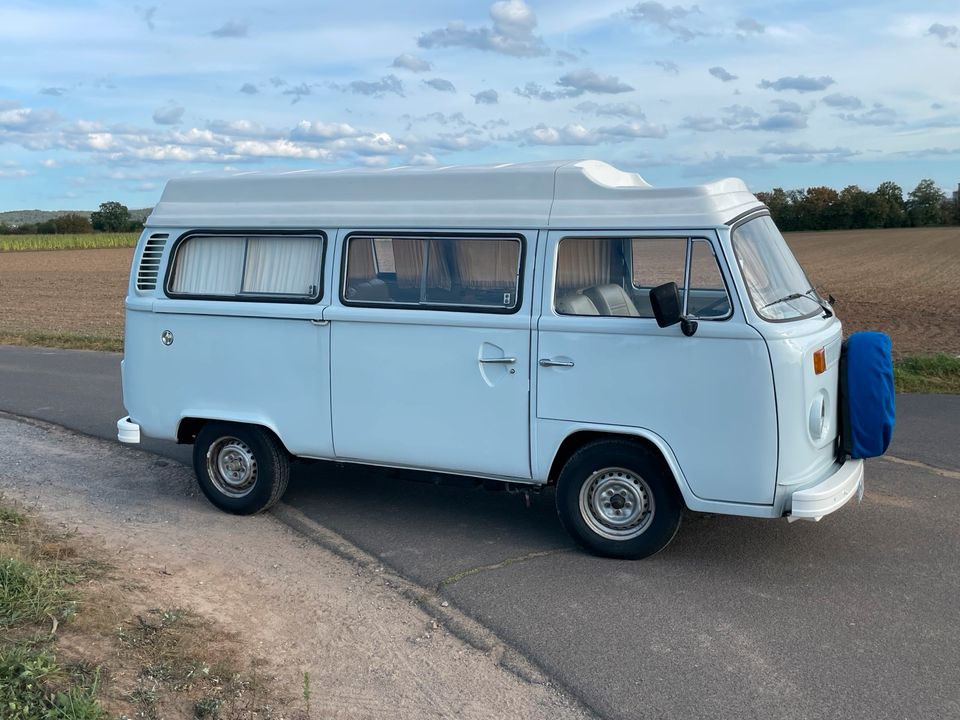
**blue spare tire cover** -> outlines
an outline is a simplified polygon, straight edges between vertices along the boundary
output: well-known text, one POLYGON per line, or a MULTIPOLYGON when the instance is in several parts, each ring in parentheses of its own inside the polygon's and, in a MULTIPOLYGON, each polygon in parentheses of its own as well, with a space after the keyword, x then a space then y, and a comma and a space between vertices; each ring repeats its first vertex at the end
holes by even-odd
POLYGON ((842 421, 841 440, 843 452, 853 458, 859 459, 880 456, 886 451, 892 438, 895 419, 895 407, 891 342, 886 334, 878 332, 862 332, 851 335, 845 342, 842 351, 840 369, 840 388, 842 421))

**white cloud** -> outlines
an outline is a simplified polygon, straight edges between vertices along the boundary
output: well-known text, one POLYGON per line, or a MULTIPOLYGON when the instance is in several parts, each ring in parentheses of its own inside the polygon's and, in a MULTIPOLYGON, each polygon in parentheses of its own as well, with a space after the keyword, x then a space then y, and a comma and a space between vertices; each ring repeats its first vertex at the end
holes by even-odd
POLYGON ((606 94, 614 94, 632 91, 633 87, 623 82, 617 76, 602 76, 590 69, 583 69, 574 71, 563 76, 557 81, 557 85, 569 89, 572 93, 579 94, 587 92, 606 94))
POLYGON ((233 19, 226 22, 218 28, 210 32, 210 35, 216 38, 237 38, 246 37, 248 33, 248 24, 240 20, 233 19))
POLYGON ((958 40, 960 40, 960 28, 955 25, 945 25, 941 23, 932 23, 925 34, 932 36, 937 37, 942 44, 951 48, 958 48, 958 40))
POLYGON ((821 100, 825 105, 850 110, 854 110, 862 108, 863 104, 861 100, 854 96, 837 93, 825 96, 821 100))
POLYGON ((654 60, 653 63, 662 69, 666 73, 676 75, 678 75, 680 71, 679 66, 675 62, 667 60, 654 60))
POLYGON ((875 126, 886 126, 895 124, 899 119, 899 114, 893 109, 876 102, 872 108, 860 113, 844 113, 837 116, 843 119, 854 124, 875 126))
POLYGON ((738 79, 738 76, 732 74, 722 67, 718 66, 714 66, 709 69, 709 74, 719 79, 723 82, 729 82, 738 79))
POLYGON ((173 104, 156 109, 153 113, 153 120, 156 124, 165 125, 172 125, 179 124, 182 120, 185 111, 184 107, 173 104))
POLYGON ((441 92, 456 92, 456 88, 451 81, 441 78, 435 78, 423 81, 424 85, 441 92))
POLYGON ((418 39, 418 45, 423 48, 441 48, 458 47, 482 50, 520 57, 535 57, 547 54, 548 50, 542 39, 534 33, 537 23, 535 14, 523 0, 501 0, 493 3, 490 9, 490 15, 493 21, 492 26, 470 28, 460 21, 449 22, 445 28, 435 30, 422 34, 418 39))
POLYGON ((836 83, 832 77, 825 76, 813 78, 801 75, 793 77, 782 77, 774 81, 762 80, 757 86, 762 89, 772 89, 776 91, 794 90, 801 93, 821 91, 836 83))
POLYGON ((405 53, 396 57, 392 62, 391 67, 408 70, 415 73, 427 72, 433 68, 433 64, 414 55, 409 53, 405 53))
POLYGON ((497 104, 499 101, 499 95, 497 91, 492 89, 487 89, 472 95, 476 104, 497 104))
POLYGON ((705 34, 693 29, 683 22, 690 16, 702 13, 697 5, 686 8, 679 6, 667 7, 660 3, 651 1, 638 3, 625 11, 627 17, 638 23, 651 25, 659 29, 670 33, 680 40, 689 41, 696 37, 705 34))
POLYGON ((403 83, 396 76, 391 74, 383 77, 376 81, 364 81, 356 80, 351 82, 344 86, 338 85, 333 85, 338 89, 356 94, 377 97, 382 97, 388 94, 395 94, 402 97, 404 93, 403 83))

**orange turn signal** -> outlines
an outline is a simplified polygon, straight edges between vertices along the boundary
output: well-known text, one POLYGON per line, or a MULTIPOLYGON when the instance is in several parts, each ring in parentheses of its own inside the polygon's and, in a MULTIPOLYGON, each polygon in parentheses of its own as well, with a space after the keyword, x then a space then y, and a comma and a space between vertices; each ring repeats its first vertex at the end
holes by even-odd
POLYGON ((827 367, 825 352, 825 348, 820 348, 813 353, 813 362, 815 374, 819 375, 826 371, 827 367))

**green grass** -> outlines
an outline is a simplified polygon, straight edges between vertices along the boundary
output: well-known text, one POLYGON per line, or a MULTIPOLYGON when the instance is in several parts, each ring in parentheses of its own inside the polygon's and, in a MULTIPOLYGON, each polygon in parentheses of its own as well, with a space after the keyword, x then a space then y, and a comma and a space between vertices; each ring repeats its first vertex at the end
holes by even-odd
POLYGON ((75 234, 23 235, 0 235, 0 252, 75 249, 128 248, 134 247, 139 237, 139 233, 97 233, 75 234))
POLYGON ((79 349, 118 352, 123 352, 123 339, 114 337, 60 332, 45 332, 0 330, 0 344, 23 346, 35 346, 68 349, 79 349))
POLYGON ((100 674, 98 668, 62 668, 53 653, 56 624, 70 622, 76 614, 77 594, 74 585, 84 577, 77 563, 58 559, 64 547, 58 543, 59 537, 51 534, 20 511, 0 502, 0 718, 7 720, 104 720, 106 715, 96 698, 100 674))
POLYGON ((908 393, 931 393, 960 394, 960 357, 946 354, 907 357, 894 362, 894 376, 896 391, 908 393))

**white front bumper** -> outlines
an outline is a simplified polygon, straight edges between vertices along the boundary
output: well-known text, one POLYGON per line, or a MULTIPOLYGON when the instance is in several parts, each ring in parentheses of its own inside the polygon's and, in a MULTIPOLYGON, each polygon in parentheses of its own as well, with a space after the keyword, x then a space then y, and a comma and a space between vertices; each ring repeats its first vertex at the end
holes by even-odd
POLYGON ((121 443, 136 444, 140 443, 141 436, 140 431, 140 426, 132 421, 129 416, 125 416, 117 421, 117 438, 121 443))
POLYGON ((788 520, 807 519, 818 521, 824 516, 837 510, 852 498, 857 492, 862 490, 864 478, 864 460, 848 459, 832 474, 814 486, 793 493, 791 500, 791 509, 787 516, 788 520))

